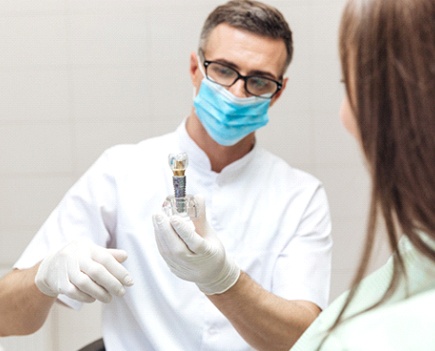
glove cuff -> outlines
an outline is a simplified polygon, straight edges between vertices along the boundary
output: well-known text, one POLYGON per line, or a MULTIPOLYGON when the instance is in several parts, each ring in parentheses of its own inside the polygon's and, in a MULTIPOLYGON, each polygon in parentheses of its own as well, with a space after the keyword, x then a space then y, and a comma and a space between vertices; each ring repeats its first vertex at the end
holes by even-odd
POLYGON ((214 282, 206 284, 197 283, 197 285, 201 291, 207 295, 221 294, 225 292, 235 285, 240 276, 240 269, 236 263, 231 260, 227 264, 214 282))
POLYGON ((35 277, 34 281, 37 288, 44 294, 50 297, 57 297, 58 293, 49 288, 46 283, 44 278, 45 274, 44 275, 45 265, 45 259, 40 265, 36 274, 35 277))

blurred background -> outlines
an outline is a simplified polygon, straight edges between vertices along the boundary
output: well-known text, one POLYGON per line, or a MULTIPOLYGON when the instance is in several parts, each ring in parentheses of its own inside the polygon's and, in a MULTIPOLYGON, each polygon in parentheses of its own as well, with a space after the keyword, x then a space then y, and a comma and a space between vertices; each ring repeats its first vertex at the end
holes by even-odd
MULTIPOLYGON (((0 7, 0 274, 6 273, 67 190, 107 147, 121 143, 135 143, 143 139, 173 131, 188 114, 192 103, 192 86, 189 75, 189 53, 197 49, 200 28, 209 12, 224 1, 202 0, 2 0, 0 7)), ((294 58, 288 72, 289 82, 280 100, 270 111, 271 122, 257 134, 259 142, 294 166, 312 173, 323 182, 329 198, 333 222, 334 251, 331 300, 348 287, 358 262, 364 234, 369 195, 369 179, 357 146, 341 125, 338 114, 344 90, 342 86, 337 47, 338 25, 344 0, 278 0, 266 2, 277 7, 287 19, 293 32, 295 49, 294 58)), ((32 336, 0 338, 0 342, 7 351, 29 350, 40 351, 73 351, 100 336, 100 304, 87 305, 79 313, 57 305, 42 329, 32 336)), ((371 269, 383 262, 387 254, 381 245, 371 269)))

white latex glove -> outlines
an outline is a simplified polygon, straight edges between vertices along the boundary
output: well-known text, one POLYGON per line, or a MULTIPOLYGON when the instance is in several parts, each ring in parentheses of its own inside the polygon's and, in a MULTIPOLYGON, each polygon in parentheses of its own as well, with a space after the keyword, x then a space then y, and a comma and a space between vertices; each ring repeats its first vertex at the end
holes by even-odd
POLYGON ((35 282, 40 291, 49 296, 55 297, 59 294, 64 294, 73 299, 83 302, 93 302, 96 300, 106 303, 111 301, 112 295, 121 296, 125 294, 125 290, 124 286, 129 286, 133 285, 133 281, 125 267, 120 264, 127 259, 127 253, 123 250, 103 248, 85 240, 81 240, 72 242, 54 254, 47 257, 42 261, 39 267, 35 278, 35 282))
POLYGON ((172 272, 180 278, 189 281, 195 282, 201 291, 207 294, 219 294, 225 292, 235 284, 238 279, 240 274, 240 270, 236 263, 226 255, 225 249, 215 233, 206 220, 204 199, 200 196, 194 196, 198 206, 198 218, 194 220, 194 227, 190 219, 172 215, 169 219, 165 214, 155 214, 153 218, 156 240, 160 253, 170 268, 172 272))

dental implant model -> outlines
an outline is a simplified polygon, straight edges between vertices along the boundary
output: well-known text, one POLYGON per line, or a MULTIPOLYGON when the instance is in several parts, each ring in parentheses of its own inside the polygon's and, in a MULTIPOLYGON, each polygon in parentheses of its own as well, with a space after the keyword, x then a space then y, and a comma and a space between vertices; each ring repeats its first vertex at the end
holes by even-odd
POLYGON ((185 172, 188 165, 188 157, 186 153, 180 153, 178 154, 170 154, 168 157, 169 165, 173 173, 173 179, 174 195, 169 195, 164 202, 163 207, 167 215, 171 215, 176 214, 186 216, 193 218, 197 218, 197 208, 193 196, 189 195, 186 195, 186 177, 185 172))

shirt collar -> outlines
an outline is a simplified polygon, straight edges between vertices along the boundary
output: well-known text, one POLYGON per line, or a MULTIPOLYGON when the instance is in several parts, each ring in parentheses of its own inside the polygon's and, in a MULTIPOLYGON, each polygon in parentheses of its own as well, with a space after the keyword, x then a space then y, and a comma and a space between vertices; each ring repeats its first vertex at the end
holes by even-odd
POLYGON ((249 165, 259 151, 259 146, 255 143, 251 151, 240 159, 227 166, 219 173, 217 173, 211 170, 211 164, 209 159, 205 152, 194 142, 187 132, 186 125, 186 118, 179 126, 176 131, 180 150, 187 153, 189 158, 189 167, 193 167, 199 171, 209 173, 214 173, 216 177, 223 179, 232 178, 236 176, 248 165, 249 165))

